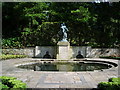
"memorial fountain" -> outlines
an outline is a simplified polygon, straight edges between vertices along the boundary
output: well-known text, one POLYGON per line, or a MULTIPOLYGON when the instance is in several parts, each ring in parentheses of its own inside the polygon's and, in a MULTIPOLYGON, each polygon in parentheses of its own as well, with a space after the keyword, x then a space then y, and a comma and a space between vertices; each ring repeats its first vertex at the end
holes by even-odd
MULTIPOLYGON (((49 60, 51 56, 51 59, 55 58, 55 59, 59 60, 63 59, 61 60, 69 60, 75 58, 77 58, 75 57, 79 54, 83 55, 82 56, 82 57, 86 57, 87 55, 90 51, 91 47, 89 46, 70 46, 70 44, 67 39, 68 39, 67 34, 69 30, 68 29, 65 24, 66 23, 62 23, 60 27, 60 31, 58 32, 59 38, 59 40, 56 46, 36 46, 35 51, 35 57, 40 58, 47 58, 46 55, 47 55, 46 52, 49 53, 48 58, 49 60), (82 53, 77 53, 80 52, 82 53)), ((80 58, 80 57, 76 57, 78 58, 80 58)))
MULTIPOLYGON (((67 32, 69 31, 67 27, 66 28, 65 23, 62 23, 60 29, 59 34, 60 32, 59 37, 60 39, 57 44, 56 50, 54 50, 56 55, 56 58, 54 59, 52 58, 51 53, 53 53, 51 48, 45 47, 44 49, 39 47, 36 47, 36 52, 39 57, 39 54, 43 51, 45 52, 44 56, 41 58, 36 59, 32 61, 32 63, 27 64, 29 65, 18 65, 18 67, 26 69, 31 69, 35 71, 92 71, 97 70, 108 69, 114 67, 118 66, 117 65, 117 64, 109 62, 98 60, 99 61, 89 59, 85 59, 81 53, 82 49, 78 48, 77 49, 76 46, 73 48, 72 46, 71 48, 70 44, 67 39, 68 39, 67 36, 67 32), (77 53, 75 54, 75 58, 73 58, 73 52, 71 50, 73 49, 74 52, 77 51, 77 53), (44 50, 40 50, 42 49, 44 50), (74 50, 75 47, 76 49, 75 48, 74 50)), ((85 50, 86 49, 82 50, 85 51, 85 50)))

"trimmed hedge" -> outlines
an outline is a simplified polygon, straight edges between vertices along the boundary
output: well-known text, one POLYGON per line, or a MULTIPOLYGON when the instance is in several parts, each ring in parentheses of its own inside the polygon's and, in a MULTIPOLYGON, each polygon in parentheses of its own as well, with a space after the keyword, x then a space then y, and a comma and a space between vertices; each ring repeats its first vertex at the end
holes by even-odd
POLYGON ((3 60, 10 59, 21 58, 28 57, 25 55, 1 55, 0 58, 3 60))
POLYGON ((111 78, 110 77, 109 82, 102 82, 98 84, 98 89, 103 90, 120 90, 120 78, 111 78))
POLYGON ((10 89, 14 88, 23 89, 27 88, 26 84, 19 80, 16 79, 18 78, 5 76, 0 76, 0 80, 3 82, 1 84, 2 88, 10 88, 10 89))

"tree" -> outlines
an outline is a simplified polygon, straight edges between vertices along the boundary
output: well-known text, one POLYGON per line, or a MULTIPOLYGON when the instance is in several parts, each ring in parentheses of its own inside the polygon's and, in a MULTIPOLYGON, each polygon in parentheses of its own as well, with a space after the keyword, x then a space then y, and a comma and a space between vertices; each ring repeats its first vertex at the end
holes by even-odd
POLYGON ((71 45, 90 45, 94 47, 113 47, 115 43, 120 41, 120 31, 118 26, 120 22, 119 16, 120 14, 119 10, 120 6, 120 3, 91 3, 65 2, 67 3, 61 2, 62 3, 54 2, 32 2, 34 3, 29 2, 9 3, 5 2, 4 4, 3 2, 3 11, 2 9, 3 17, 3 38, 20 37, 20 41, 26 48, 26 46, 47 45, 56 45, 59 39, 58 35, 57 35, 60 29, 60 25, 64 22, 68 28, 69 29, 68 36, 68 41, 69 41, 71 45))

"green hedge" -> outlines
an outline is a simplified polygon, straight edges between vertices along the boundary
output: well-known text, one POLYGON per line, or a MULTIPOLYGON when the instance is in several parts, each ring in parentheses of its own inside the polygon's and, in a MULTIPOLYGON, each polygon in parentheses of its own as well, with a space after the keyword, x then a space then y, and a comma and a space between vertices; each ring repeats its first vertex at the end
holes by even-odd
POLYGON ((21 58, 28 57, 25 55, 1 55, 0 57, 2 60, 9 59, 21 58))
POLYGON ((103 90, 120 90, 120 78, 111 78, 110 77, 109 82, 102 82, 98 84, 98 89, 103 90))
POLYGON ((22 89, 23 89, 27 88, 26 84, 19 80, 16 79, 18 78, 5 76, 0 76, 0 80, 2 81, 1 85, 2 87, 0 88, 11 88, 9 89, 17 88, 21 90, 22 89))

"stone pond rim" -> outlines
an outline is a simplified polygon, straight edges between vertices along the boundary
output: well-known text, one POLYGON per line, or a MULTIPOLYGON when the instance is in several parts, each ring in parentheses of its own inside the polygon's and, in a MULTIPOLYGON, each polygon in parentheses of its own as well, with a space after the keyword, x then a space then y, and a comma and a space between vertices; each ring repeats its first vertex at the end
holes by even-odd
MULTIPOLYGON (((77 60, 79 59, 74 59, 71 61, 72 60, 66 61, 67 60, 62 60, 58 61, 60 60, 56 61, 56 59, 52 60, 51 58, 51 62, 49 58, 49 61, 41 59, 42 60, 38 59, 34 60, 36 59, 33 60, 30 60, 30 61, 19 64, 15 65, 17 67, 24 65, 31 65, 37 63, 44 63, 42 64, 46 63, 50 63, 63 62, 76 63, 83 63, 88 64, 86 63, 90 64, 88 63, 96 64, 100 64, 107 65, 110 67, 105 69, 95 70, 96 71, 102 71, 109 70, 113 68, 115 68, 119 65, 115 62, 111 62, 107 60, 106 62, 106 59, 99 60, 95 59, 94 60, 88 59, 84 60, 86 59, 79 60, 81 59, 77 60)), ((54 71, 53 70, 53 72, 54 72, 54 71)), ((69 72, 69 71, 68 70, 68 72, 69 72)), ((76 70, 76 72, 77 72, 77 71, 76 70)), ((78 70, 78 72, 79 72, 79 71, 78 70)))

